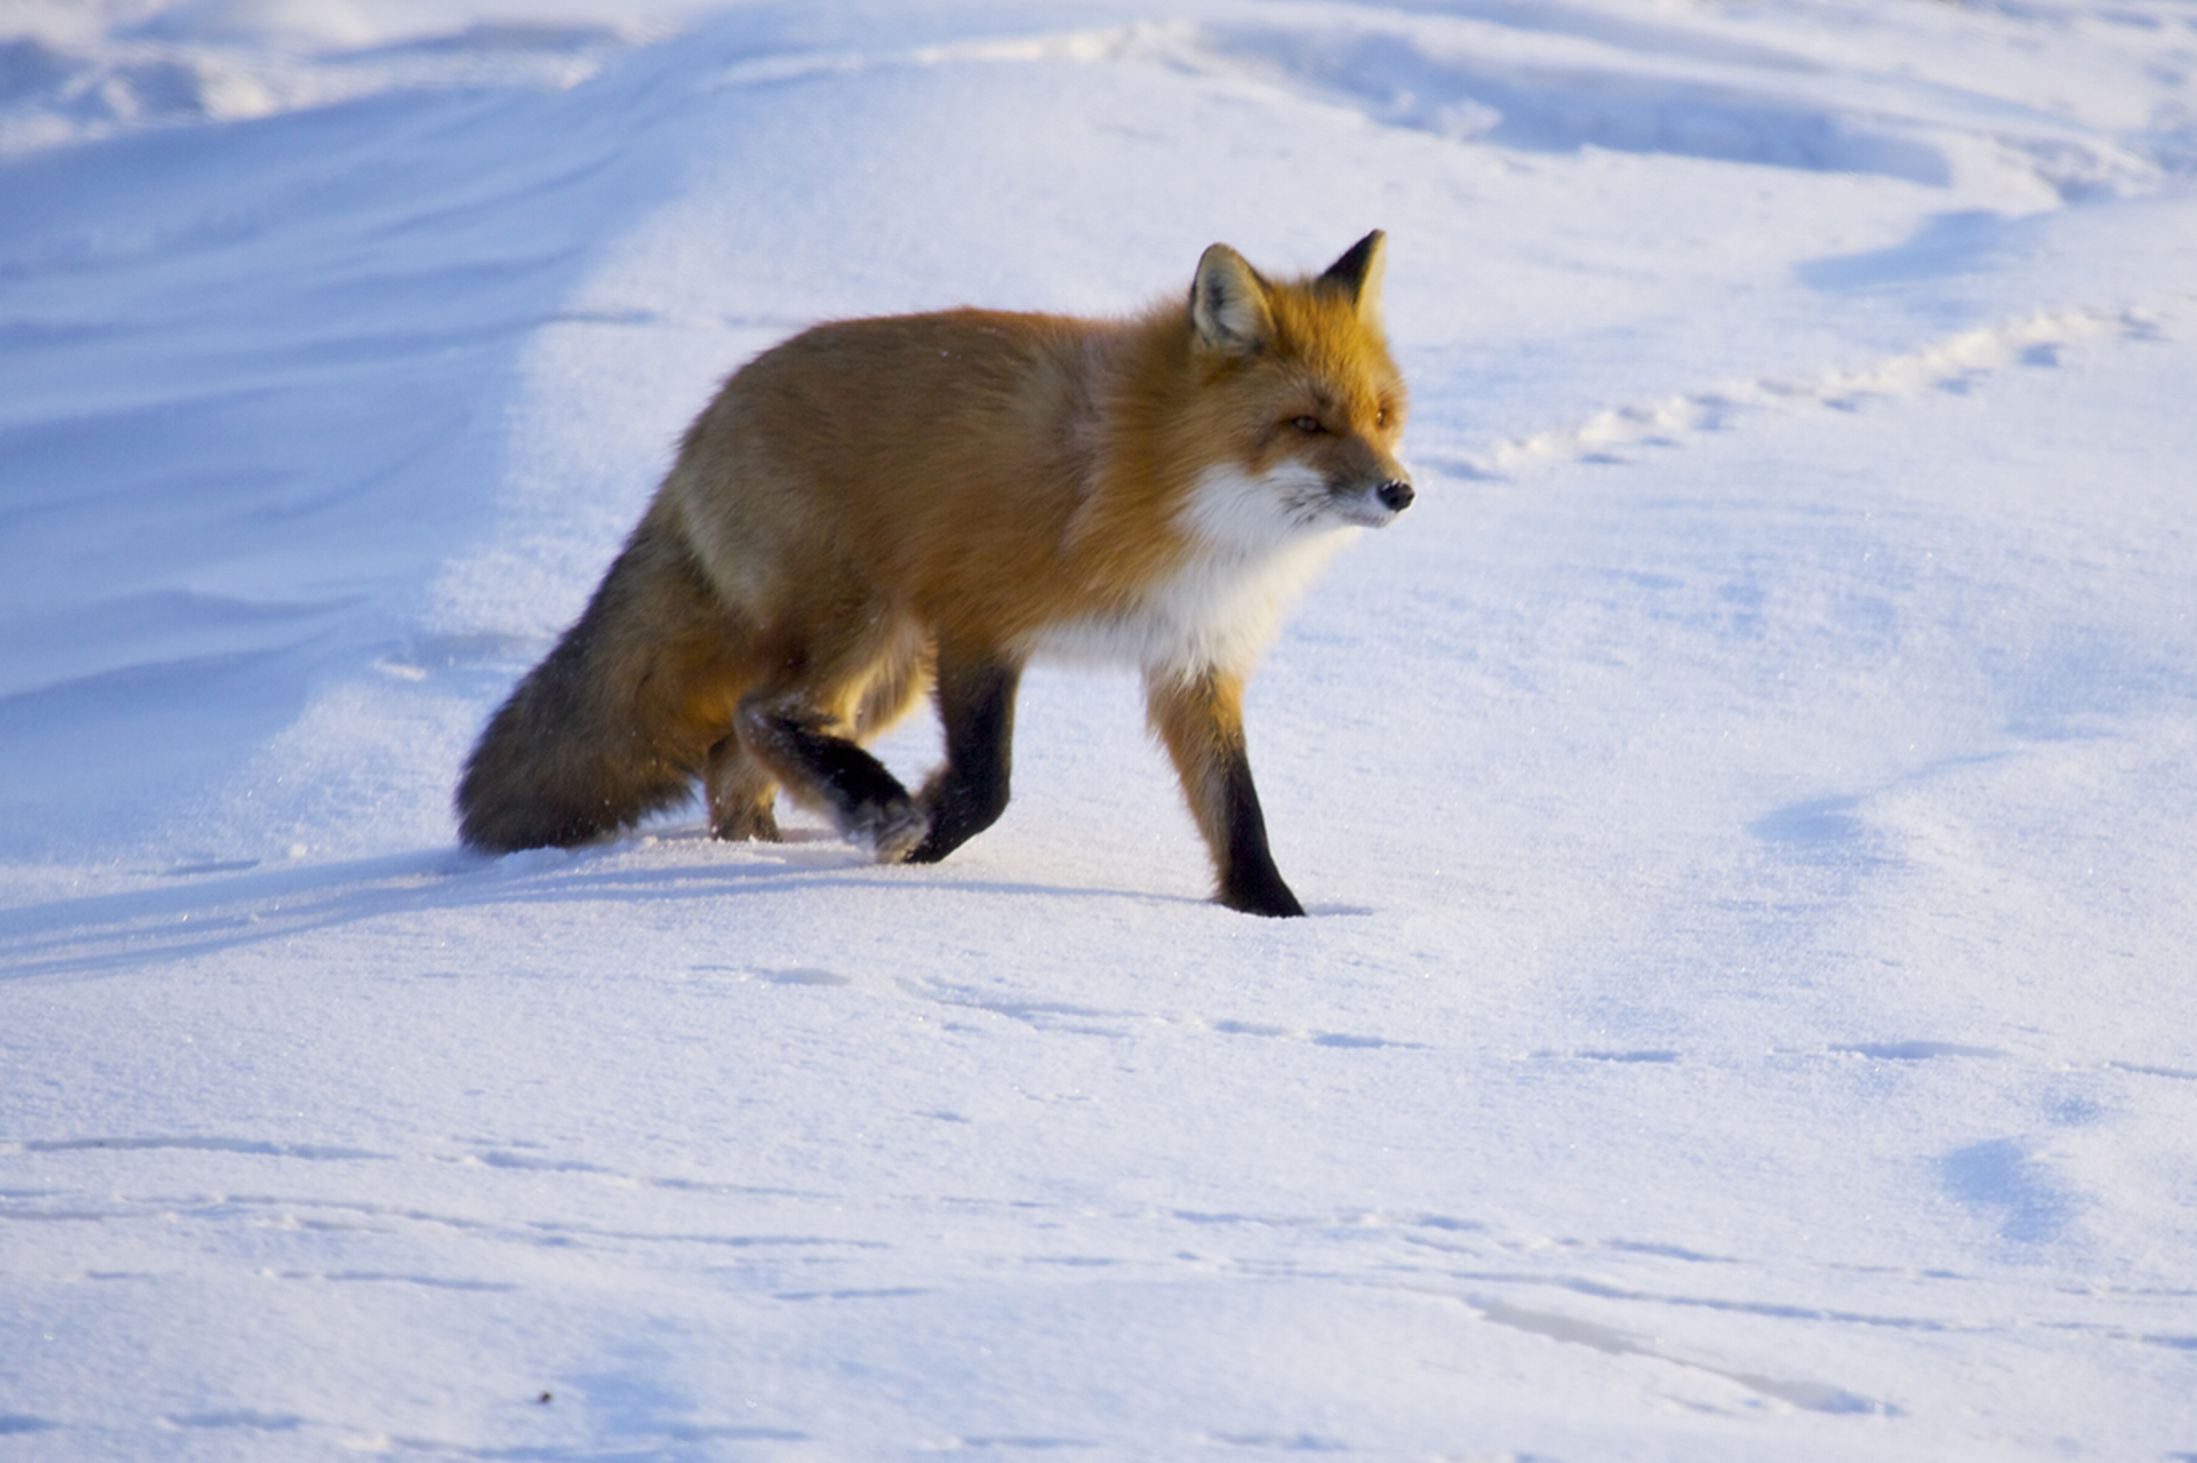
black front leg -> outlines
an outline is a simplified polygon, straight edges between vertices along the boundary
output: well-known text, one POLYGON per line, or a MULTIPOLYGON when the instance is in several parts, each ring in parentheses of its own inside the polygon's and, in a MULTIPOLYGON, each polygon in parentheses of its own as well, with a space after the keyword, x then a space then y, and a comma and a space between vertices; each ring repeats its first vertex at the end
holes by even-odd
POLYGON ((1235 674, 1212 671, 1186 677, 1161 674, 1148 677, 1148 714, 1177 768, 1190 809, 1210 852, 1216 875, 1218 901, 1231 909, 1262 916, 1289 917, 1304 915, 1304 910, 1279 873, 1269 847, 1263 815, 1251 776, 1241 718, 1242 679, 1235 674))
POLYGON ((1220 878, 1218 901, 1230 909, 1253 914, 1284 917, 1304 916, 1305 911, 1280 874, 1271 855, 1264 820, 1245 751, 1239 741, 1223 759, 1222 774, 1227 856, 1220 878))
POLYGON ((1022 666, 998 655, 946 644, 939 649, 937 689, 948 760, 927 785, 919 800, 930 819, 930 833, 907 857, 913 863, 937 862, 998 820, 1009 802, 1014 707, 1022 666))

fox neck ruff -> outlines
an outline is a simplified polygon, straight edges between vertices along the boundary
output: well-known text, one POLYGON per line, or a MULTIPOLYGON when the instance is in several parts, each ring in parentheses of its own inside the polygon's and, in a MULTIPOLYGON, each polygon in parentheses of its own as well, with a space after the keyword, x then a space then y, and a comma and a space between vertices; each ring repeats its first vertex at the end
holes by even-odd
POLYGON ((1227 465, 1201 473, 1173 525, 1184 543, 1180 558, 1116 609, 1077 617, 1038 629, 1024 648, 1035 657, 1093 664, 1135 666, 1153 678, 1187 678, 1211 669, 1246 674, 1277 635, 1282 614, 1338 549, 1362 531, 1323 508, 1326 495, 1316 475, 1296 465, 1257 474, 1227 465))

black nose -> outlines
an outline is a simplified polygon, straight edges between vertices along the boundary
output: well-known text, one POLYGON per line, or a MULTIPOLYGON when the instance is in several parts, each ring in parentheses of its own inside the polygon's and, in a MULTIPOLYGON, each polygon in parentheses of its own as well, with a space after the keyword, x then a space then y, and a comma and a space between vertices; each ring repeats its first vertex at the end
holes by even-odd
POLYGON ((1408 481, 1399 479, 1382 483, 1376 491, 1377 498, 1384 507, 1393 512, 1400 512, 1414 501, 1416 491, 1408 481))

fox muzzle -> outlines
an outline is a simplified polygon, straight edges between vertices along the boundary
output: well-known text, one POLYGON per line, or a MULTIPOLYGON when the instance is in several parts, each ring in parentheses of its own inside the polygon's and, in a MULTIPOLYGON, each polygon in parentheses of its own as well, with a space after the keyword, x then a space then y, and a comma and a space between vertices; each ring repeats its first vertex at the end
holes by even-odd
POLYGON ((1331 487, 1328 503, 1329 511, 1343 522, 1363 527, 1383 527, 1415 500, 1415 490, 1407 479, 1396 477, 1347 485, 1338 483, 1331 487))

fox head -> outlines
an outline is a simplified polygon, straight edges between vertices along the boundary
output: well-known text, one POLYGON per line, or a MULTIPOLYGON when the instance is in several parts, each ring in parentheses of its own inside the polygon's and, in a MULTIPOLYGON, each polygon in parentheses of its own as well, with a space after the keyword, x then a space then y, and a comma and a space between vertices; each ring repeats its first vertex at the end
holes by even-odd
POLYGON ((1384 526, 1413 501, 1415 489, 1397 455, 1406 409, 1405 385, 1388 352, 1379 310, 1386 236, 1376 229, 1317 276, 1281 282, 1267 280, 1226 244, 1211 245, 1200 260, 1188 299, 1191 348, 1213 442, 1228 455, 1203 475, 1187 508, 1192 527, 1207 541, 1249 549, 1335 528, 1384 526))

